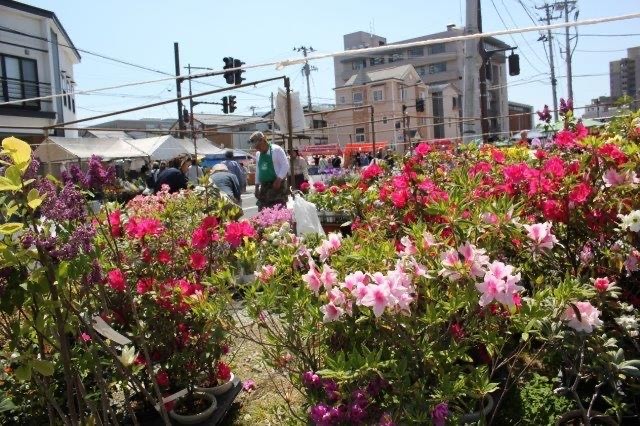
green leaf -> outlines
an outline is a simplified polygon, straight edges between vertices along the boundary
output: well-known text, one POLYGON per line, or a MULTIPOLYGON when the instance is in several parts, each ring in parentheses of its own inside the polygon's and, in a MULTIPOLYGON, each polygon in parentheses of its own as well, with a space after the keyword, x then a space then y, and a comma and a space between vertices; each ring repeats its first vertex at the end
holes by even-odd
POLYGON ((22 365, 18 367, 15 371, 15 375, 18 380, 21 381, 30 381, 32 372, 31 365, 27 364, 28 365, 22 365))
POLYGON ((625 366, 623 367, 619 367, 618 370, 622 373, 629 376, 640 377, 640 371, 637 367, 629 366, 625 366))
POLYGON ((14 410, 16 407, 13 402, 9 399, 8 398, 4 398, 0 400, 0 413, 8 411, 14 410))
POLYGON ((20 186, 13 184, 11 180, 3 176, 0 176, 0 191, 16 191, 20 189, 20 186))
POLYGON ((29 207, 35 210, 43 201, 43 199, 39 197, 40 193, 35 188, 30 190, 27 196, 27 199, 29 207))
POLYGON ((9 167, 5 170, 4 176, 10 180, 12 184, 18 186, 16 187, 20 187, 22 183, 21 175, 21 171, 20 170, 17 166, 14 165, 9 167))
POLYGON ((14 222, 11 222, 0 225, 0 234, 10 235, 21 229, 22 229, 23 225, 22 223, 14 222))
POLYGON ((34 370, 35 370, 44 376, 49 376, 53 375, 54 371, 54 364, 48 361, 36 359, 32 361, 32 365, 34 370))

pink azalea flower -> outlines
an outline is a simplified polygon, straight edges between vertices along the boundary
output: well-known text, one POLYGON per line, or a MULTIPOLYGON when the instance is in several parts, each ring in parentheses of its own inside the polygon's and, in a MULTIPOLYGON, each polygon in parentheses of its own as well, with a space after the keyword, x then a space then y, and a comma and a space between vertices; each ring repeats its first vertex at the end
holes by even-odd
POLYGON ((337 284, 337 272, 328 265, 323 263, 323 268, 320 276, 320 280, 324 286, 328 292, 333 286, 337 284))
POLYGON ((317 270, 314 265, 304 276, 303 274, 302 279, 317 296, 322 285, 320 278, 317 270))
POLYGON ((497 224, 499 222, 499 218, 498 217, 495 213, 491 212, 486 212, 481 215, 481 218, 485 223, 493 225, 497 224))
POLYGON ((329 304, 323 305, 320 309, 323 314, 324 314, 323 318, 323 322, 332 322, 338 320, 344 313, 344 309, 340 307, 336 306, 332 303, 327 303, 329 304))
POLYGON ((554 235, 551 232, 552 222, 546 222, 544 223, 538 223, 531 225, 524 225, 524 228, 528 231, 527 235, 533 242, 535 250, 547 249, 551 249, 558 241, 554 235))
POLYGON ((489 271, 486 272, 482 283, 476 283, 476 289, 482 294, 478 303, 482 306, 486 306, 494 300, 508 306, 515 306, 520 301, 519 297, 514 296, 525 288, 517 285, 521 278, 520 274, 513 275, 513 266, 505 264, 499 261, 495 261, 489 265, 489 271))
POLYGON ((591 333, 595 327, 596 329, 603 324, 599 317, 601 312, 588 302, 577 302, 574 304, 580 314, 580 320, 572 306, 568 306, 561 318, 566 321, 567 321, 569 326, 577 331, 582 332, 591 333))
POLYGON ((248 393, 250 393, 254 390, 255 390, 256 385, 254 380, 250 379, 243 381, 243 390, 248 393))
POLYGON ((624 266, 627 271, 628 275, 629 274, 636 271, 639 269, 640 259, 640 252, 636 250, 632 250, 629 254, 627 258, 624 263, 624 266))
POLYGON ((87 343, 91 341, 92 340, 90 335, 84 332, 83 331, 80 335, 80 339, 84 342, 87 343))
POLYGON ((482 283, 476 283, 476 287, 478 291, 482 293, 479 303, 481 306, 485 306, 497 299, 498 293, 504 291, 504 282, 493 275, 494 274, 487 273, 482 283))
POLYGON ((360 271, 356 271, 356 272, 349 274, 345 277, 344 283, 340 285, 350 291, 351 291, 359 284, 368 284, 369 278, 364 273, 360 271))
POLYGON ((335 233, 330 233, 327 237, 327 239, 322 241, 321 246, 317 247, 315 251, 319 256, 321 261, 325 261, 327 259, 341 247, 341 242, 342 238, 341 234, 335 233))
POLYGON ((273 265, 265 265, 263 266, 262 266, 260 271, 256 271, 256 276, 261 283, 266 283, 274 276, 276 271, 276 267, 273 265))
POLYGON ((367 287, 367 294, 362 298, 361 303, 364 306, 372 307, 375 316, 377 317, 381 316, 385 309, 389 301, 390 291, 388 285, 369 284, 367 287))
POLYGON ((424 249, 428 249, 429 247, 437 245, 437 243, 434 236, 430 233, 426 231, 423 234, 423 247, 424 249))
POLYGON ((334 305, 339 306, 343 305, 346 301, 345 295, 344 294, 339 288, 335 287, 328 292, 329 301, 334 304, 334 305))
POLYGON ((608 278, 604 277, 605 278, 596 278, 593 283, 594 287, 598 292, 602 293, 607 291, 614 283, 610 282, 608 278))
POLYGON ((408 236, 403 236, 400 241, 404 249, 403 250, 403 254, 408 255, 412 255, 418 252, 415 246, 411 240, 408 236))
POLYGON ((627 184, 636 184, 640 182, 635 172, 631 170, 621 173, 613 168, 609 168, 603 175, 603 181, 605 182, 605 186, 610 187, 627 184))
POLYGON ((126 288, 126 283, 125 274, 118 268, 108 272, 107 277, 107 282, 110 287, 114 290, 118 292, 124 292, 126 288))
POLYGON ((126 230, 130 238, 142 239, 148 236, 157 236, 161 234, 164 229, 160 221, 156 219, 146 218, 130 218, 126 226, 126 230))
POLYGON ((358 282, 355 287, 352 291, 352 295, 355 297, 357 306, 358 305, 362 305, 362 302, 363 298, 367 296, 368 292, 368 284, 365 284, 361 282, 358 282))

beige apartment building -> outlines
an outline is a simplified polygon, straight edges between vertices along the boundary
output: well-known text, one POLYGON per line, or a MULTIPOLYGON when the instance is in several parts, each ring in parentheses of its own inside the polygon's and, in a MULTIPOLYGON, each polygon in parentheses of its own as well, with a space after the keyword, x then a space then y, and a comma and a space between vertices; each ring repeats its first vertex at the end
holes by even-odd
POLYGON ((329 143, 343 146, 347 143, 362 142, 372 142, 374 130, 376 142, 385 142, 399 150, 403 150, 404 143, 414 138, 433 138, 433 132, 428 117, 432 117, 432 107, 428 99, 428 89, 412 65, 408 64, 397 67, 373 71, 361 70, 346 81, 342 86, 335 89, 337 101, 337 110, 326 115, 329 143), (416 111, 416 99, 424 100, 424 112, 416 111), (371 124, 371 106, 373 110, 373 128, 371 124), (407 106, 403 115, 403 105, 407 106), (359 106, 363 108, 348 109, 359 106))
MULTIPOLYGON (((336 91, 336 108, 349 106, 354 102, 340 89, 360 73, 370 73, 401 66, 411 65, 423 83, 429 86, 449 85, 453 91, 460 90, 463 83, 464 41, 453 41, 425 46, 386 51, 376 56, 354 52, 354 55, 334 58, 334 67, 336 91)), ((492 55, 488 64, 487 80, 487 114, 491 133, 497 135, 509 135, 506 56, 503 51, 492 55)), ((360 31, 343 36, 345 50, 355 50, 365 48, 444 38, 463 35, 464 29, 448 24, 446 31, 388 44, 386 38, 370 33, 360 31)), ((485 37, 484 44, 486 51, 510 48, 507 44, 493 37, 485 37)), ((460 97, 455 101, 455 111, 450 111, 460 120, 464 93, 460 93, 460 97)), ((477 53, 477 69, 473 76, 479 81, 479 71, 482 61, 477 53)), ((405 102, 395 95, 386 101, 400 103, 405 102)), ((441 120, 447 123, 453 123, 453 117, 442 115, 441 120)), ((473 96, 480 97, 478 81, 476 84, 476 91, 473 96)), ((480 117, 479 104, 478 103, 474 117, 480 117)), ((477 119, 476 130, 482 127, 477 119)), ((443 107, 449 107, 444 100, 443 107)), ((454 109, 452 100, 450 109, 454 109)))

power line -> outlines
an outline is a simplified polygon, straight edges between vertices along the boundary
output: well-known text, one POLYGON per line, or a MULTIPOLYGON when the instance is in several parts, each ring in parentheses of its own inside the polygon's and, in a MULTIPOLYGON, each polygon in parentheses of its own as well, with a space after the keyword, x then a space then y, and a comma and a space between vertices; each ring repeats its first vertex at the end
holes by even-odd
MULTIPOLYGON (((537 59, 542 62, 542 60, 523 35, 519 34, 522 39, 537 59)), ((501 1, 509 17, 513 23, 515 27, 519 27, 518 26, 506 5, 503 0, 501 1)), ((499 12, 495 4, 494 0, 492 0, 492 4, 505 28, 508 28, 502 17, 499 12)), ((541 71, 533 65, 533 63, 529 60, 527 56, 524 56, 525 59, 534 70, 540 73, 541 71)), ((515 39, 512 35, 511 37, 515 45, 517 45, 515 39)))

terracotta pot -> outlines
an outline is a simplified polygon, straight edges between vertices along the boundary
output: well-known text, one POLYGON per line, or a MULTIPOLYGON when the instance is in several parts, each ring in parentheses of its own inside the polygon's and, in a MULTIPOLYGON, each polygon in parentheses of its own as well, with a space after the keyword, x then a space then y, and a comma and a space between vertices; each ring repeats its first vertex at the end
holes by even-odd
POLYGON ((197 392, 196 395, 201 396, 210 401, 211 403, 207 409, 200 413, 189 415, 182 415, 178 414, 173 410, 169 412, 170 417, 178 423, 180 424, 189 425, 199 424, 207 419, 213 414, 217 407, 217 401, 214 395, 208 393, 202 392, 197 392))
POLYGON ((200 392, 204 392, 216 396, 221 395, 229 391, 233 386, 235 377, 233 373, 231 373, 230 378, 226 383, 214 387, 208 388, 195 388, 196 391, 200 392))

